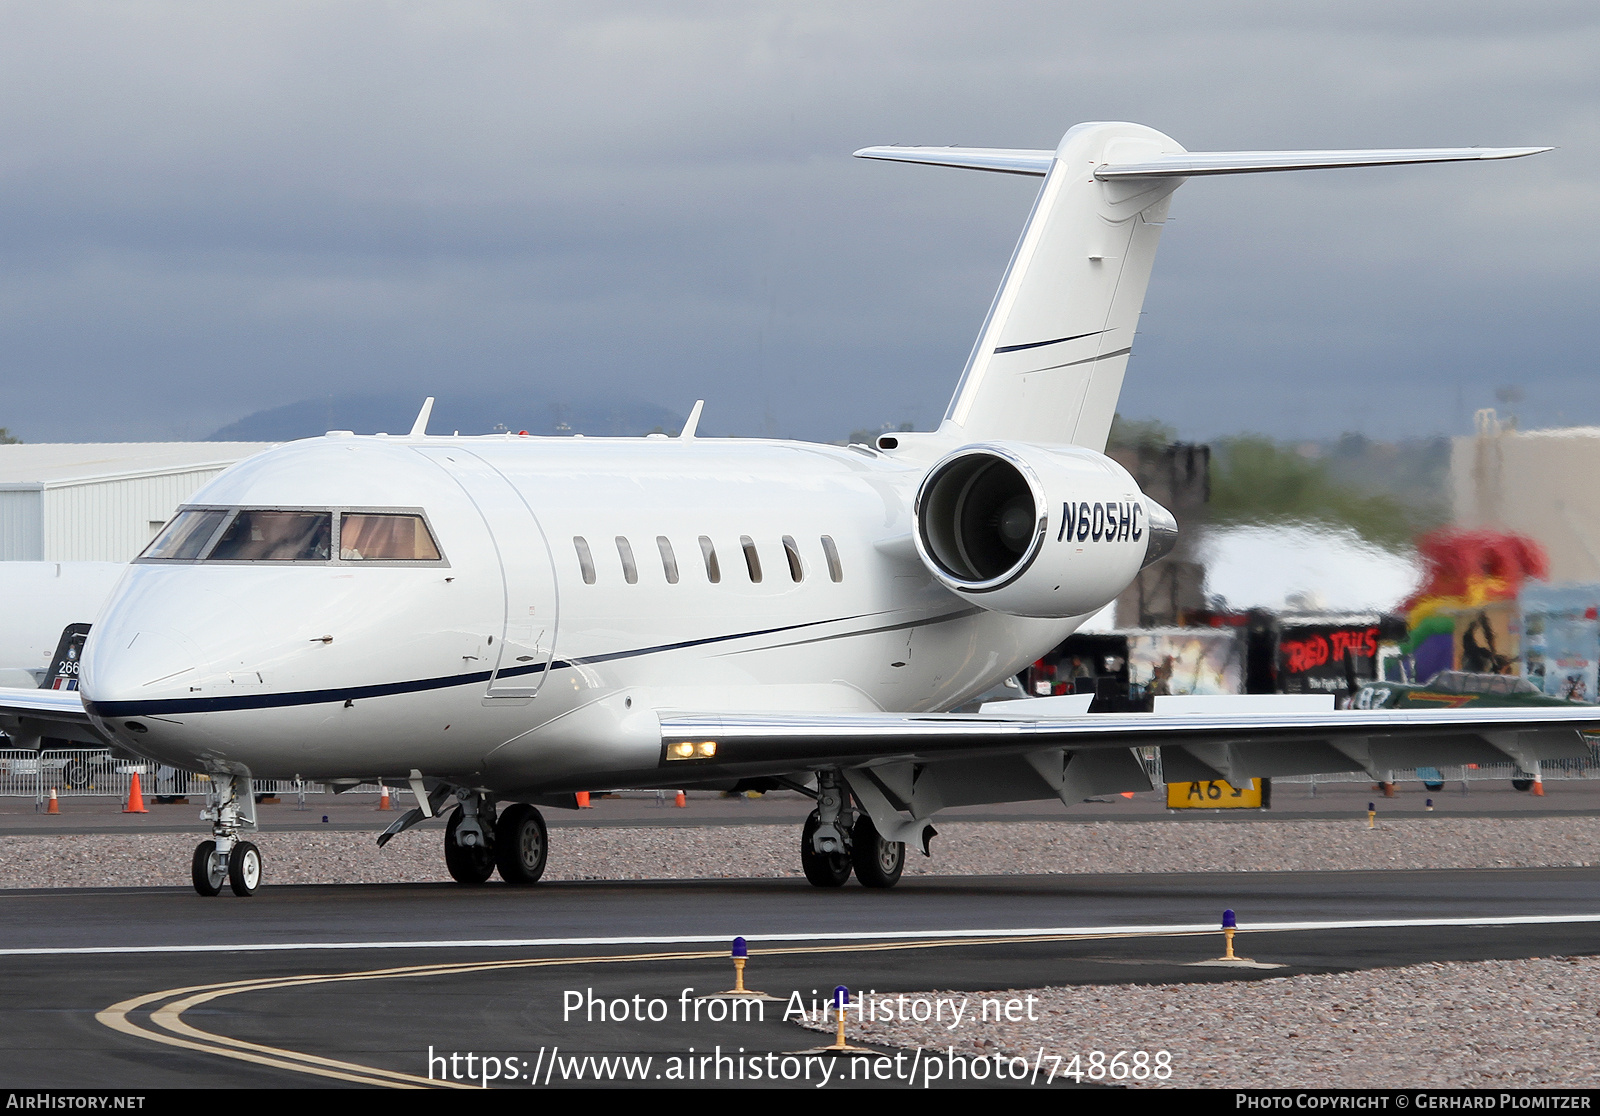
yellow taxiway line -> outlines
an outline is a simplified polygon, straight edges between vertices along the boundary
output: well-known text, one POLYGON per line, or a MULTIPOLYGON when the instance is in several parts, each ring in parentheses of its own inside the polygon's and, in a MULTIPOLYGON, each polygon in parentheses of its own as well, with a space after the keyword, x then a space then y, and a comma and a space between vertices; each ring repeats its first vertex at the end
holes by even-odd
MULTIPOLYGON (((95 1015, 98 1022, 118 1032, 171 1046, 275 1068, 361 1084, 397 1088, 478 1088, 473 1085, 431 1078, 254 1043, 206 1031, 182 1021, 184 1012, 227 996, 322 984, 442 976, 511 969, 724 958, 726 950, 712 951, 638 953, 444 963, 327 974, 309 974, 198 985, 150 993, 115 1003, 95 1015), (143 1026, 132 1017, 136 1014, 148 1014, 150 1026, 143 1026)), ((868 952, 965 946, 1147 937, 1197 936, 1200 931, 1028 935, 979 938, 925 939, 749 949, 750 956, 868 952)))

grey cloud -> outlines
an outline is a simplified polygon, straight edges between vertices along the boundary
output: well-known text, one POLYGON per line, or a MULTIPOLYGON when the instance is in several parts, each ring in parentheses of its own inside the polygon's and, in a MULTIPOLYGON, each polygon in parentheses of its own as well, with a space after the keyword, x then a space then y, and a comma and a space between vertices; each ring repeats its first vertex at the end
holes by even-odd
POLYGON ((1027 210, 1032 184, 961 172, 867 165, 847 158, 856 146, 887 142, 1049 146, 1078 119, 1135 118, 1194 148, 1558 143, 1561 151, 1515 164, 1192 182, 1177 197, 1128 380, 1126 407, 1202 436, 1249 427, 1298 434, 1448 430, 1504 381, 1526 382, 1529 410, 1600 422, 1600 405, 1571 390, 1595 350, 1598 14, 1585 4, 1129 4, 607 5, 301 3, 0 6, 0 422, 32 439, 199 436, 245 413, 321 393, 515 386, 555 399, 577 382, 680 409, 705 395, 709 428, 830 438, 881 421, 937 421, 1027 210))

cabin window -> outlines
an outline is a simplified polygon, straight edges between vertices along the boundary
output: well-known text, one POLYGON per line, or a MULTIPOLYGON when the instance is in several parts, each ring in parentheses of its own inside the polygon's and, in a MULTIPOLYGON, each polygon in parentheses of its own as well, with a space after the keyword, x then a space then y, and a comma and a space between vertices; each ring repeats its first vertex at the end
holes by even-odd
POLYGON ((799 583, 803 580, 804 574, 803 566, 797 544, 793 538, 787 535, 782 537, 782 541, 792 581, 799 583))
POLYGON ((147 559, 180 560, 193 560, 199 558, 229 512, 219 510, 189 510, 180 512, 157 536, 140 556, 147 559))
POLYGON ((625 581, 629 584, 636 584, 638 580, 637 570, 630 542, 624 536, 617 536, 615 540, 625 581))
POLYGON ((217 561, 328 561, 332 551, 332 515, 326 512, 266 511, 244 510, 239 512, 225 530, 208 557, 217 561))
POLYGON ((750 536, 741 536, 741 541, 749 578, 752 583, 760 583, 762 579, 762 572, 759 556, 755 544, 750 536))
POLYGON ((362 561, 439 561, 440 553, 426 525, 419 515, 359 513, 343 513, 340 518, 339 548, 341 560, 362 561))
POLYGON ((712 541, 707 536, 700 536, 698 540, 703 557, 708 581, 713 584, 720 583, 721 578, 718 558, 712 541))
POLYGON ((583 580, 585 584, 595 584, 596 578, 595 569, 590 549, 586 539, 580 536, 574 536, 573 541, 580 567, 583 580))
POLYGON ((664 536, 657 536, 656 541, 659 550, 666 579, 669 584, 677 584, 679 580, 679 572, 674 551, 669 539, 664 536))
POLYGON ((831 536, 823 535, 821 541, 828 567, 831 580, 836 583, 842 582, 842 568, 838 551, 834 541, 831 536))

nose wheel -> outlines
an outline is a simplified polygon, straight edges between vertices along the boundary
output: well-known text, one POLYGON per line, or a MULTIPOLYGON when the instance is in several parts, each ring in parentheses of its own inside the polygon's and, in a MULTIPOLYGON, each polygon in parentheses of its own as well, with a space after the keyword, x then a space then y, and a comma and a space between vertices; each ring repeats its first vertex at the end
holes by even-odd
POLYGON ((253 843, 239 839, 240 833, 256 830, 254 804, 249 775, 213 774, 207 792, 207 808, 202 816, 212 821, 214 838, 200 842, 193 853, 190 878, 198 895, 209 897, 219 895, 226 884, 238 897, 254 895, 261 883, 263 862, 259 848, 253 843))
POLYGON ((216 841, 207 840, 200 843, 195 849, 192 862, 192 882, 198 894, 209 897, 219 895, 228 877, 228 858, 218 855, 216 841))

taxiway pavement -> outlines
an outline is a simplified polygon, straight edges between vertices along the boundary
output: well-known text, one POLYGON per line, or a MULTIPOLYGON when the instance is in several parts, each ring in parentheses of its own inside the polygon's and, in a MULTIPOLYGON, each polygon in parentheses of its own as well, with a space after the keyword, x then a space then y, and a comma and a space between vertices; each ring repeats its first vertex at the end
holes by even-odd
POLYGON ((675 1017, 686 986, 700 994, 730 985, 727 942, 736 933, 751 938, 750 985, 779 995, 824 996, 836 984, 885 991, 1006 989, 1085 983, 1232 980, 1416 963, 1600 952, 1600 868, 1507 870, 1018 877, 909 877, 894 891, 818 891, 799 880, 560 883, 524 889, 438 885, 267 887, 252 899, 202 898, 179 888, 19 891, 0 896, 0 1032, 11 1055, 0 1068, 0 1085, 19 1087, 131 1088, 191 1085, 391 1085, 428 1075, 427 1050, 528 1057, 625 1052, 664 1058, 696 1050, 790 1051, 818 1044, 816 1037, 780 1020, 780 1004, 761 1022, 683 1022, 675 1017), (675 1014, 668 1021, 615 1023, 562 1018, 567 992, 591 989, 598 998, 662 998, 675 1014), (1239 914, 1241 953, 1285 967, 1258 971, 1191 967, 1221 950, 1215 927, 1224 906, 1239 914))

